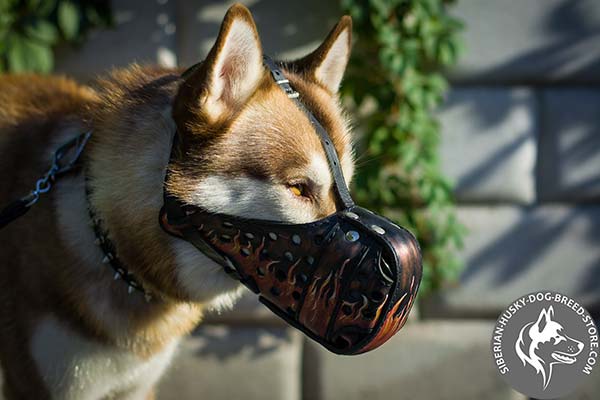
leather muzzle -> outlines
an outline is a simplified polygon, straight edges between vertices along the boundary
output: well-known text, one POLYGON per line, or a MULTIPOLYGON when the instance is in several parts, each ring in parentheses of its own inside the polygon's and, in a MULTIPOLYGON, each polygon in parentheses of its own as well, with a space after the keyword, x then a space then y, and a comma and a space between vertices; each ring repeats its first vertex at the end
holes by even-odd
POLYGON ((227 272, 257 294, 260 300, 279 316, 333 352, 340 354, 359 354, 378 347, 398 331, 405 322, 415 298, 421 277, 421 258, 418 243, 409 232, 386 219, 357 206, 312 223, 302 224, 286 224, 261 220, 250 220, 222 214, 213 214, 193 206, 183 206, 184 217, 179 220, 171 218, 163 209, 161 224, 170 233, 194 243, 208 244, 216 254, 212 254, 225 268, 227 272))

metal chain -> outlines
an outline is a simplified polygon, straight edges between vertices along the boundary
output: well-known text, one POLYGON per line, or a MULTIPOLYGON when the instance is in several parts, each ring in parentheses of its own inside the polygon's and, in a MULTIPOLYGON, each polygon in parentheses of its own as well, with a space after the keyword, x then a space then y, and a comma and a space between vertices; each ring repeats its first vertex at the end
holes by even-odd
POLYGON ((74 168, 86 144, 90 137, 92 132, 90 131, 71 140, 59 148, 54 154, 53 161, 51 167, 44 175, 44 176, 36 181, 35 189, 30 192, 29 194, 22 198, 22 200, 27 202, 25 207, 29 207, 38 202, 40 195, 49 192, 55 180, 57 175, 66 173, 74 168), (63 160, 72 148, 75 148, 74 152, 71 158, 67 160, 63 160))

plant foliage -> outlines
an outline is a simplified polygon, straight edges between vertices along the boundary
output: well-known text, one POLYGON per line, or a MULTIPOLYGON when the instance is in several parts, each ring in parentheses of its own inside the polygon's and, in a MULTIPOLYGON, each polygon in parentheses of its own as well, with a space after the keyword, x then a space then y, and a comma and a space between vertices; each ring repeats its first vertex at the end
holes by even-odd
POLYGON ((455 278, 460 266, 455 250, 462 245, 464 227, 457 221, 454 211, 451 185, 442 173, 439 161, 439 125, 433 113, 434 108, 439 105, 448 86, 446 80, 440 73, 441 69, 456 62, 459 51, 458 34, 462 28, 461 23, 447 13, 448 0, 342 0, 342 7, 353 16, 355 38, 352 58, 344 82, 344 95, 360 112, 359 131, 364 131, 360 146, 359 166, 354 184, 354 193, 361 204, 385 214, 414 233, 422 247, 424 272, 421 293, 429 293, 455 278))
POLYGON ((109 1, 95 0, 0 0, 0 71, 21 72, 29 71, 46 73, 52 71, 54 60, 52 48, 62 41, 74 44, 80 44, 85 37, 86 32, 93 27, 102 27, 112 25, 112 20, 109 1))

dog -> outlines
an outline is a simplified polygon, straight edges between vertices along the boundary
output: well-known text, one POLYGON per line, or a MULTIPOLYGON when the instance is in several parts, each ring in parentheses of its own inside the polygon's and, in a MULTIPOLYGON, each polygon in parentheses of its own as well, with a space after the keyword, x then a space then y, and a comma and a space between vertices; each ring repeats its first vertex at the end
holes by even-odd
POLYGON ((576 357, 580 354, 584 347, 583 343, 569 336, 564 333, 564 327, 558 322, 554 320, 554 310, 551 305, 546 309, 542 309, 537 320, 526 324, 520 331, 515 347, 516 352, 524 366, 529 365, 535 369, 536 373, 541 373, 544 391, 549 384, 551 379, 554 365, 559 364, 569 365, 576 362, 576 357))
MULTIPOLYGON (((238 3, 227 10, 217 38, 205 60, 182 76, 183 69, 135 66, 116 70, 86 87, 64 77, 0 76, 0 192, 5 203, 30 192, 35 182, 47 169, 56 147, 83 132, 93 132, 82 156, 82 168, 56 182, 55 187, 26 215, 0 231, 2 259, 0 285, 0 356, 4 377, 3 389, 7 399, 153 399, 155 386, 169 364, 181 339, 199 323, 206 312, 232 307, 241 293, 240 284, 189 243, 162 232, 157 219, 163 200, 163 183, 168 165, 170 177, 167 191, 185 202, 226 214, 296 223, 312 222, 336 211, 331 176, 324 150, 308 118, 275 83, 262 63, 263 53, 255 24, 248 9, 238 3), (100 222, 122 263, 152 298, 133 291, 104 263, 90 211, 100 222), (168 164, 172 140, 177 133, 185 156, 173 165, 168 164)), ((344 16, 315 51, 298 60, 282 63, 281 67, 305 105, 328 131, 337 151, 345 178, 349 181, 354 171, 350 124, 339 103, 338 90, 349 58, 351 43, 351 18, 344 16)))

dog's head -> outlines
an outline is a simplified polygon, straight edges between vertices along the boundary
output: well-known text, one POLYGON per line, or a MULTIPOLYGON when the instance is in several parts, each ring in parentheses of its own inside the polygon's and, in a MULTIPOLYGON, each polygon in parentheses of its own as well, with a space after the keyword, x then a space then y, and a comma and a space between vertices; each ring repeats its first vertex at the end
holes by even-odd
MULTIPOLYGON (((333 181, 320 140, 308 118, 277 85, 264 65, 261 44, 252 16, 244 6, 234 5, 226 14, 216 42, 205 60, 188 74, 181 85, 173 106, 173 116, 178 129, 180 150, 170 168, 169 192, 188 203, 199 205, 208 210, 240 216, 299 223, 313 221, 335 212, 333 181)), ((301 100, 328 131, 337 151, 346 180, 350 180, 353 172, 352 153, 348 125, 339 106, 337 93, 350 53, 351 19, 344 16, 318 49, 300 60, 284 63, 283 69, 291 84, 301 95, 301 100)))
MULTIPOLYGON (((199 206, 212 212, 292 223, 310 222, 335 213, 336 207, 333 179, 321 141, 308 117, 281 89, 273 79, 269 69, 263 65, 263 53, 256 27, 250 13, 244 6, 234 5, 228 10, 215 43, 205 60, 185 73, 172 106, 172 113, 177 129, 178 141, 169 168, 167 192, 186 203, 199 206)), ((348 124, 339 104, 338 89, 349 58, 351 39, 351 18, 343 17, 317 49, 302 59, 283 63, 281 68, 304 104, 327 130, 337 152, 345 178, 350 181, 353 171, 353 158, 348 124)), ((174 244, 178 262, 176 272, 187 298, 200 301, 230 290, 236 283, 217 265, 188 243, 176 239, 174 244)), ((230 295, 223 295, 227 303, 230 295)))
POLYGON ((566 334, 563 326, 558 322, 554 320, 554 308, 551 306, 546 309, 542 309, 537 320, 526 325, 521 330, 515 348, 518 356, 524 364, 528 364, 535 368, 538 373, 541 373, 544 381, 544 389, 549 384, 551 376, 552 366, 555 364, 572 364, 576 362, 576 356, 583 350, 583 343, 571 337, 566 334))

